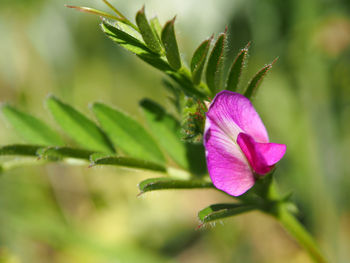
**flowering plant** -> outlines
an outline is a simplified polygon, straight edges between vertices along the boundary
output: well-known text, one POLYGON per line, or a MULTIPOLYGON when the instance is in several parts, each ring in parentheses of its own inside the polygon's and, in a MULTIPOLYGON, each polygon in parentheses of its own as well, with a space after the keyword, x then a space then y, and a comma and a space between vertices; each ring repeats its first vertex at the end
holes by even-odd
MULTIPOLYGON (((145 99, 140 102, 150 133, 134 119, 121 111, 101 103, 94 103, 91 108, 98 121, 98 124, 88 118, 72 107, 53 96, 48 97, 47 106, 54 119, 75 144, 67 146, 66 141, 44 122, 7 104, 2 105, 2 113, 11 125, 29 144, 4 145, 0 150, 0 155, 35 157, 36 162, 62 161, 68 163, 88 164, 92 166, 103 165, 115 165, 135 169, 143 169, 161 173, 163 177, 150 178, 139 183, 140 195, 149 191, 171 189, 211 188, 235 197, 234 203, 214 204, 200 211, 198 215, 201 225, 253 210, 258 210, 273 216, 292 234, 317 262, 326 262, 312 238, 289 210, 289 195, 281 196, 278 192, 272 175, 276 164, 285 154, 286 146, 282 144, 270 143, 265 127, 250 101, 257 91, 265 75, 271 68, 273 63, 267 65, 255 74, 244 88, 239 87, 240 77, 247 58, 249 44, 238 53, 227 74, 226 81, 223 77, 225 50, 227 35, 226 31, 218 36, 212 48, 213 37, 204 40, 195 51, 188 68, 181 58, 175 34, 175 19, 170 20, 162 27, 157 18, 147 19, 144 7, 136 14, 135 25, 107 1, 102 0, 114 11, 114 15, 93 8, 68 6, 84 12, 96 14, 102 17, 101 29, 109 38, 155 68, 165 73, 168 78, 164 83, 170 95, 175 114, 171 114, 155 102, 145 99), (169 165, 166 157, 171 158, 176 165, 169 165)), ((3 170, 9 169, 21 162, 9 160, 1 164, 3 170)))

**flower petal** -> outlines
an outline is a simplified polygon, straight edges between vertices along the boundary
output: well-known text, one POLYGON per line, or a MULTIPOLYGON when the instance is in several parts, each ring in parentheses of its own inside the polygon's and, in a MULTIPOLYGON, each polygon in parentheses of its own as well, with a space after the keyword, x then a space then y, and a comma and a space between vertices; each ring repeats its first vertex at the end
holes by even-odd
POLYGON ((206 150, 207 165, 210 177, 215 187, 233 196, 239 196, 248 190, 253 186, 255 181, 253 173, 247 160, 235 141, 214 122, 208 118, 206 120, 206 125, 204 135, 204 143, 206 150))
POLYGON ((244 133, 240 133, 237 138, 237 142, 241 149, 244 154, 248 160, 251 166, 256 173, 262 175, 266 174, 272 170, 274 164, 278 162, 282 158, 285 153, 286 149, 286 145, 273 143, 259 143, 255 141, 250 135, 244 133))
POLYGON ((252 136, 255 141, 264 143, 268 143, 268 135, 265 127, 250 101, 241 94, 225 90, 217 94, 211 104, 208 112, 207 113, 207 118, 210 118, 212 122, 214 122, 229 136, 236 141, 237 137, 240 132, 246 133, 252 136))
POLYGON ((286 151, 286 145, 282 144, 272 143, 257 143, 258 152, 259 151, 260 151, 264 157, 267 164, 267 165, 271 165, 270 166, 275 164, 282 159, 286 151))

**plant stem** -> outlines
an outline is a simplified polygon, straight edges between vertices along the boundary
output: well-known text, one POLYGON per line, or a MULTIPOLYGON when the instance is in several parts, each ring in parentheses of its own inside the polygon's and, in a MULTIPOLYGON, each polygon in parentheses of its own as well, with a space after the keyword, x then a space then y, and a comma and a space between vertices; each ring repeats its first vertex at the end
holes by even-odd
POLYGON ((328 262, 322 254, 313 238, 297 219, 286 209, 285 205, 281 204, 279 207, 277 214, 274 215, 277 219, 284 227, 290 235, 294 237, 298 242, 309 254, 315 262, 320 263, 326 263, 328 262))
POLYGON ((285 202, 281 202, 277 201, 282 199, 277 189, 276 183, 273 179, 269 187, 268 195, 266 197, 268 201, 276 202, 277 200, 276 206, 274 206, 275 209, 265 211, 273 216, 283 225, 286 230, 308 253, 313 260, 318 263, 326 263, 328 262, 319 249, 315 241, 308 231, 304 227, 288 210, 285 202))

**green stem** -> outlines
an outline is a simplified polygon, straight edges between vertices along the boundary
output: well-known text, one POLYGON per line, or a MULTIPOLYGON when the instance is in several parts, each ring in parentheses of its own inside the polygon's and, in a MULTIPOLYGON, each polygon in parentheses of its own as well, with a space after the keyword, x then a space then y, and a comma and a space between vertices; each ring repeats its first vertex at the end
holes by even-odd
POLYGON ((319 249, 315 241, 308 231, 304 227, 288 210, 284 201, 280 202, 281 198, 274 180, 270 183, 268 193, 265 198, 270 201, 275 202, 276 206, 273 207, 277 209, 275 209, 264 211, 274 216, 283 226, 286 230, 308 253, 315 262, 320 263, 326 263, 328 262, 319 249))
POLYGON ((275 216, 280 223, 282 224, 289 234, 295 238, 298 242, 309 254, 315 262, 320 263, 324 263, 328 262, 322 254, 313 238, 297 219, 286 209, 285 205, 280 205, 279 210, 275 216))

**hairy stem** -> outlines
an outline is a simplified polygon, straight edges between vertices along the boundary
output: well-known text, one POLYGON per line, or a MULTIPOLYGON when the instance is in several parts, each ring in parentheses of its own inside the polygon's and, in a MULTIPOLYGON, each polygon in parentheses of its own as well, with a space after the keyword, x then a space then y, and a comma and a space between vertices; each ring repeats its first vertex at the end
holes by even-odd
POLYGON ((295 238, 298 242, 309 254, 315 262, 320 263, 324 263, 328 262, 319 249, 316 243, 312 237, 309 233, 297 219, 288 211, 284 205, 281 205, 278 212, 275 216, 280 223, 282 224, 289 234, 295 238))
MULTIPOLYGON (((319 249, 317 244, 314 239, 311 235, 305 228, 288 210, 286 206, 286 203, 282 201, 283 202, 277 202, 273 209, 263 211, 275 217, 286 230, 299 244, 299 245, 305 249, 313 260, 318 263, 326 263, 328 262, 319 249)), ((277 190, 276 182, 273 180, 269 187, 269 192, 266 198, 267 199, 273 202, 277 200, 281 200, 281 196, 277 190)))

